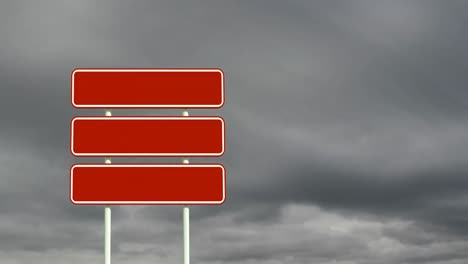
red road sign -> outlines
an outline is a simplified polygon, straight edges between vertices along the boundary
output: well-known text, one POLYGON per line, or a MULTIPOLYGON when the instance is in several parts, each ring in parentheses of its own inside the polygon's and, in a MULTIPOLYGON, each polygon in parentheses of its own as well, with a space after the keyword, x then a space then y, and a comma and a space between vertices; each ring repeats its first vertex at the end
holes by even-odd
POLYGON ((224 78, 222 70, 218 69, 77 69, 72 72, 71 83, 71 97, 72 105, 77 108, 220 108, 224 103, 224 78))
POLYGON ((224 152, 225 135, 224 120, 220 117, 75 117, 71 123, 71 153, 76 156, 221 156, 224 152))
POLYGON ((225 200, 225 168, 219 164, 137 164, 128 165, 120 164, 75 164, 70 171, 70 198, 72 203, 81 205, 128 204, 164 204, 168 205, 183 204, 222 204, 225 200))

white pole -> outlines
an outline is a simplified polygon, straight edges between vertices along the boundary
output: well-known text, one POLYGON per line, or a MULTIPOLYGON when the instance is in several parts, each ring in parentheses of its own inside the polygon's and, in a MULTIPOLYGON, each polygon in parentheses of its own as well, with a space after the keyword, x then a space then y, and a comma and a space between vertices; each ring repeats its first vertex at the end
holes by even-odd
POLYGON ((106 208, 105 206, 105 241, 104 245, 105 247, 104 252, 105 264, 111 264, 111 208, 107 206, 106 208))
MULTIPOLYGON (((183 242, 184 260, 184 264, 190 264, 190 238, 189 233, 190 235, 189 222, 189 208, 184 206, 183 211, 183 242)), ((184 164, 188 164, 190 160, 186 159, 182 159, 184 164)), ((188 112, 184 110, 183 115, 184 116, 189 116, 188 112)))
POLYGON ((184 238, 184 264, 190 264, 190 250, 189 231, 189 209, 188 207, 184 207, 183 210, 183 218, 184 238))
MULTIPOLYGON (((105 264, 111 264, 111 208, 107 205, 104 210, 104 260, 105 264)), ((111 159, 106 157, 105 161, 106 165, 111 163, 111 159)), ((111 111, 106 111, 104 116, 112 116, 111 111)))

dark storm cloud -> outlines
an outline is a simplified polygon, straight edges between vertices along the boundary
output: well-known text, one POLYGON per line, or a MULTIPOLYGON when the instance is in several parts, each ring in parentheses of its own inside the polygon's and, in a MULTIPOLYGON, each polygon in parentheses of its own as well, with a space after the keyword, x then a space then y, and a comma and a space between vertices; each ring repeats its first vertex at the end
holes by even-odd
MULTIPOLYGON (((279 187, 275 192, 279 200, 291 198, 299 202, 303 201, 314 202, 328 206, 338 206, 355 209, 361 207, 366 210, 370 209, 381 210, 386 213, 395 210, 413 210, 423 205, 439 198, 454 197, 464 194, 468 190, 466 177, 461 176, 465 170, 463 165, 449 169, 445 168, 437 168, 408 175, 388 176, 383 177, 377 173, 371 174, 348 170, 340 170, 335 167, 326 169, 326 165, 309 164, 303 167, 296 163, 296 171, 288 170, 288 177, 279 177, 274 185, 279 187)), ((278 171, 279 175, 284 176, 284 171, 278 171)), ((253 195, 262 193, 252 191, 253 195)), ((269 195, 264 199, 270 199, 269 195)))
MULTIPOLYGON (((0 234, 2 263, 49 263, 101 261, 102 237, 102 207, 75 207, 68 202, 68 168, 74 162, 103 160, 71 158, 68 148, 70 119, 75 115, 102 115, 102 111, 72 110, 69 101, 69 74, 75 67, 221 67, 226 74, 226 105, 221 111, 190 111, 191 114, 223 115, 227 123, 227 153, 218 160, 226 165, 228 178, 227 203, 220 207, 192 207, 193 258, 208 263, 364 263, 466 263, 466 231, 466 169, 467 93, 465 88, 467 64, 466 40, 467 4, 463 1, 354 1, 238 1, 234 2, 204 1, 141 1, 135 2, 113 1, 17 1, 0 4, 0 211, 4 217, 0 221, 0 234)), ((141 263, 150 262, 181 263, 181 208, 132 208, 114 207, 113 227, 115 260, 121 263, 141 263)), ((177 111, 131 111, 143 114, 181 114, 177 111)), ((140 159, 149 163, 155 159, 140 159)), ((114 114, 128 114, 125 110, 114 114)))

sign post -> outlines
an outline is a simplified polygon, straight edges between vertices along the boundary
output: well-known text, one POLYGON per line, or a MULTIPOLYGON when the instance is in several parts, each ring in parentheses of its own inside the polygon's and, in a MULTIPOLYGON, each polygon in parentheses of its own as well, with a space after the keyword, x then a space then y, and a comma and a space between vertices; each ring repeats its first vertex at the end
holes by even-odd
MULTIPOLYGON (((184 260, 184 264, 190 264, 190 238, 189 211, 189 207, 187 206, 183 208, 183 244, 184 260)), ((189 116, 188 111, 184 111, 182 116, 189 116)), ((189 163, 189 159, 184 159, 182 163, 187 164, 189 163)))
POLYGON ((190 240, 189 231, 190 233, 189 224, 189 209, 188 207, 184 207, 183 210, 183 225, 184 243, 183 247, 184 255, 184 264, 190 264, 190 240))
MULTIPOLYGON (((104 209, 104 254, 105 264, 111 264, 111 208, 107 205, 104 209)), ((105 161, 106 165, 111 163, 111 159, 106 157, 105 161)), ((111 111, 106 111, 104 116, 112 116, 111 111)))
MULTIPOLYGON (((74 164, 70 170, 70 201, 78 205, 104 205, 104 264, 111 264, 111 205, 183 205, 183 264, 190 264, 190 214, 189 205, 219 205, 224 203, 226 195, 226 179, 224 166, 220 164, 189 164, 188 157, 221 157, 225 150, 225 124, 221 117, 202 117, 190 116, 186 110, 178 117, 115 117, 108 109, 102 117, 74 117, 71 123, 70 152, 77 157, 104 157, 104 164, 74 164), (123 157, 184 157, 181 164, 111 164, 112 156, 123 157)), ((75 69, 71 74, 71 103, 75 108, 88 109, 102 109, 193 108, 207 109, 220 108, 224 105, 224 72, 220 69, 212 68, 186 69, 180 68, 158 69, 117 69, 75 69)))

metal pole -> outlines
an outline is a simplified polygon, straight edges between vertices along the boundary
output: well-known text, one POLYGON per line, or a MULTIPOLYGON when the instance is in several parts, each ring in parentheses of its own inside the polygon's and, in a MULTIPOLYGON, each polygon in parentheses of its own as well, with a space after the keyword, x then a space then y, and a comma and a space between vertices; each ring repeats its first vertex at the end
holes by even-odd
MULTIPOLYGON (((111 208, 107 205, 104 210, 104 260, 105 264, 111 264, 111 208)), ((110 164, 111 163, 111 159, 109 158, 105 158, 105 162, 106 164, 110 164)), ((111 111, 106 111, 104 116, 112 116, 111 111)))
MULTIPOLYGON (((189 220, 189 209, 187 206, 183 208, 183 242, 184 260, 184 264, 190 264, 190 238, 189 233, 190 235, 189 220)), ((186 159, 182 159, 184 164, 188 164, 190 160, 186 159)), ((184 116, 189 116, 188 112, 184 110, 183 115, 184 116)))
POLYGON ((190 250, 189 231, 189 209, 190 208, 187 207, 183 208, 183 218, 184 238, 184 264, 190 264, 190 250))
POLYGON ((107 206, 106 208, 105 206, 105 233, 104 254, 105 264, 111 264, 111 208, 107 206))

